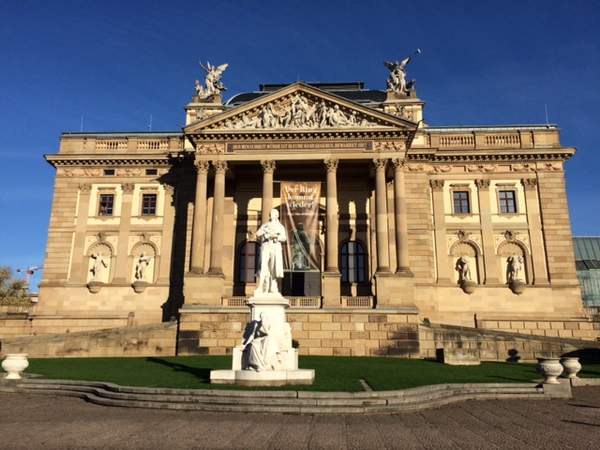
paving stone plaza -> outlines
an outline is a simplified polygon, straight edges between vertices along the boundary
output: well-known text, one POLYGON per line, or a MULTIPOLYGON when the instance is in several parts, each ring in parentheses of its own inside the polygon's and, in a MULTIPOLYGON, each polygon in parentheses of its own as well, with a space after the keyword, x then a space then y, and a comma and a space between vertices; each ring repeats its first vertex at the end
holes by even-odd
POLYGON ((570 400, 528 401, 515 400, 493 401, 470 401, 427 411, 394 415, 335 416, 260 414, 224 414, 115 408, 92 405, 77 399, 47 396, 0 394, 0 432, 2 448, 28 449, 37 448, 91 448, 114 449, 131 448, 140 449, 155 448, 284 449, 390 449, 394 448, 423 449, 451 448, 474 449, 493 448, 534 449, 597 448, 600 434, 600 387, 580 387, 574 389, 574 398, 570 400))

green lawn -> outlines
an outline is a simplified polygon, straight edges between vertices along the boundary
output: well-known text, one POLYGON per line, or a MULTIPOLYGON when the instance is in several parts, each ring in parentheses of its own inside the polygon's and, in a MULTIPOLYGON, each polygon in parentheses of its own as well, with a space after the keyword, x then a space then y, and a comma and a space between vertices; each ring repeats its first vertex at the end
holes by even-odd
MULTIPOLYGON (((399 389, 441 383, 498 382, 503 383, 532 381, 541 377, 535 371, 535 364, 483 363, 478 366, 450 366, 431 361, 375 357, 326 357, 306 356, 300 358, 300 367, 316 369, 316 380, 313 386, 290 386, 270 389, 292 389, 322 391, 362 391, 359 379, 364 378, 374 390, 399 389)), ((223 385, 210 385, 209 380, 210 370, 231 368, 231 356, 186 356, 188 357, 146 358, 75 358, 53 359, 31 359, 27 372, 41 375, 47 378, 113 382, 121 385, 182 388, 240 388, 223 385)), ((600 365, 586 365, 580 376, 585 377, 600 377, 600 365)))

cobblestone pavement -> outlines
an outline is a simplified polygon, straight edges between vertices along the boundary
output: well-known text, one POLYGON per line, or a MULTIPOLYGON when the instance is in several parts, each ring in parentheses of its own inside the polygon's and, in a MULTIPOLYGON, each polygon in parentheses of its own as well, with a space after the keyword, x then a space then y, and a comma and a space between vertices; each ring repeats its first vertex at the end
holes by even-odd
POLYGON ((523 449, 539 448, 544 449, 600 449, 600 387, 583 387, 575 389, 575 398, 571 400, 534 401, 468 401, 437 409, 396 415, 334 416, 310 416, 263 414, 236 414, 168 411, 102 407, 73 398, 9 394, 0 394, 0 448, 38 449, 129 448, 144 449, 159 448, 172 449, 187 448, 252 449, 257 448, 280 449, 386 449, 399 448, 420 449, 449 448, 481 449, 498 448, 523 449))

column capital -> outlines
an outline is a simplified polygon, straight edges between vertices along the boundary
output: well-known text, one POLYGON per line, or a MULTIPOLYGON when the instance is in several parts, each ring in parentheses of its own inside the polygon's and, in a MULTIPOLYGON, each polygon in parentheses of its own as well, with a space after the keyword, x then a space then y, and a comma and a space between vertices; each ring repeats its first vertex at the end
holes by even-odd
POLYGON ((523 178, 521 181, 525 189, 535 189, 537 186, 538 182, 536 178, 523 178))
POLYGON ((430 184, 433 190, 439 190, 443 189, 444 184, 445 180, 441 179, 431 179, 430 182, 430 184))
POLYGON ((373 163, 375 166, 376 170, 384 170, 388 161, 388 159, 384 158, 375 158, 374 160, 373 158, 373 163))
POLYGON ((336 159, 326 159, 323 161, 326 167, 328 173, 329 172, 335 172, 337 169, 339 161, 336 159))
POLYGON ((163 184, 163 188, 166 193, 170 195, 174 195, 173 194, 175 190, 175 186, 171 184, 163 184))
POLYGON ((82 183, 78 185, 81 192, 90 192, 91 190, 91 184, 89 183, 82 183))
POLYGON ((194 162, 194 166, 195 166, 198 172, 207 172, 209 169, 209 165, 210 167, 209 161, 198 159, 197 158, 194 162))
POLYGON ((228 167, 227 163, 228 162, 220 160, 216 160, 218 161, 212 161, 212 164, 216 174, 225 173, 228 167))
POLYGON ((121 185, 123 192, 128 193, 129 193, 133 192, 135 185, 132 183, 125 183, 121 185))
POLYGON ((480 189, 489 189, 490 185, 490 180, 488 179, 476 179, 475 182, 476 186, 480 189))
POLYGON ((406 165, 406 161, 405 159, 397 158, 393 158, 391 161, 393 165, 395 170, 402 170, 406 165))
POLYGON ((263 171, 263 173, 273 173, 276 167, 276 161, 272 160, 262 160, 260 161, 263 171))

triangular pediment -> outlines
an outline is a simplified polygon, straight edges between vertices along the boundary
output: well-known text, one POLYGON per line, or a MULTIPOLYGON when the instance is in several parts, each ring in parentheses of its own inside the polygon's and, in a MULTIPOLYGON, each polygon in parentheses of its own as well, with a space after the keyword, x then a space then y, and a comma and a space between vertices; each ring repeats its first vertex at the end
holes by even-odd
POLYGON ((415 123, 354 102, 300 82, 285 87, 271 94, 265 95, 240 106, 203 119, 190 125, 185 128, 186 134, 205 134, 242 131, 247 132, 325 131, 387 130, 413 130, 417 127, 415 123))

